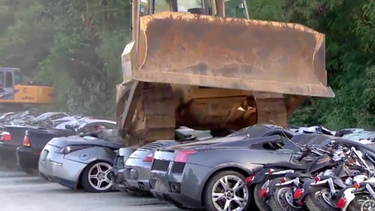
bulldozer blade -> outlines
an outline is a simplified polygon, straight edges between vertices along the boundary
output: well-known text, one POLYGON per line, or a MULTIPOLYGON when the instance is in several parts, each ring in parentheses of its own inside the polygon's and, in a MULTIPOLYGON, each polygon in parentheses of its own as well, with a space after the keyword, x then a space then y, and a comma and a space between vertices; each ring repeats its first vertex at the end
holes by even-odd
POLYGON ((167 83, 209 87, 255 91, 308 96, 334 97, 333 91, 327 84, 325 65, 325 35, 299 24, 252 20, 216 17, 186 13, 168 12, 155 14, 141 17, 140 22, 140 33, 137 51, 138 55, 137 62, 132 72, 132 79, 147 82, 167 83))

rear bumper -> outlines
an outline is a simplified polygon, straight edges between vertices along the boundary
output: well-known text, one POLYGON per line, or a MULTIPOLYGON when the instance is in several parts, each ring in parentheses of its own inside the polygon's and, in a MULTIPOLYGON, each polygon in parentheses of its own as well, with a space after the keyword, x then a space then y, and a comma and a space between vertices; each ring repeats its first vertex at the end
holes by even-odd
POLYGON ((17 146, 12 146, 6 145, 2 144, 4 145, 0 145, 0 162, 4 162, 8 163, 15 164, 17 163, 17 159, 16 154, 17 146))
MULTIPOLYGON (((209 167, 193 164, 186 163, 183 169, 178 169, 173 167, 175 163, 170 162, 168 166, 168 172, 157 170, 151 170, 149 182, 150 180, 151 191, 154 196, 159 199, 173 204, 177 206, 192 209, 202 209, 203 204, 201 200, 202 198, 202 191, 205 183, 205 179, 210 173, 213 169, 209 167)), ((155 161, 153 167, 155 169, 155 161)))
POLYGON ((33 169, 38 170, 39 152, 35 152, 35 151, 28 147, 27 147, 22 146, 17 148, 16 153, 17 160, 17 164, 20 168, 24 170, 29 169, 33 169))
POLYGON ((155 197, 160 200, 165 201, 169 203, 173 204, 179 207, 183 206, 181 207, 192 209, 202 209, 201 203, 200 201, 187 196, 175 193, 167 192, 163 192, 155 190, 151 190, 151 192, 153 195, 155 197))
POLYGON ((143 162, 142 159, 130 158, 126 161, 124 175, 126 183, 128 188, 137 191, 150 191, 151 187, 150 186, 149 178, 150 180, 151 165, 152 163, 143 162))

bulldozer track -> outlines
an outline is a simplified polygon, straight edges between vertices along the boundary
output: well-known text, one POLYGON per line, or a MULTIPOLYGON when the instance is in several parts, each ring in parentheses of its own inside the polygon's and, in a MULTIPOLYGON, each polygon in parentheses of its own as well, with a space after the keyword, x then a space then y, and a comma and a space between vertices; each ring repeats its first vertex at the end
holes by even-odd
POLYGON ((144 112, 146 124, 146 133, 143 141, 146 142, 142 144, 146 144, 155 140, 166 139, 174 139, 175 133, 175 112, 174 97, 172 87, 168 84, 154 84, 146 84, 143 89, 142 95, 144 108, 144 112))

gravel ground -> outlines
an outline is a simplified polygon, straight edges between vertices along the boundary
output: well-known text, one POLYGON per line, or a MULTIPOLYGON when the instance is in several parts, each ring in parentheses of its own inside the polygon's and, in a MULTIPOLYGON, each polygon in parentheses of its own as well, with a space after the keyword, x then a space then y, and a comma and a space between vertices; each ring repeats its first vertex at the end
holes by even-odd
POLYGON ((165 204, 153 198, 148 198, 131 196, 120 192, 104 193, 94 194, 96 193, 86 193, 82 191, 74 191, 61 186, 58 184, 46 181, 41 178, 34 176, 29 176, 22 172, 12 171, 5 171, 0 169, 0 210, 5 211, 91 211, 118 211, 122 210, 135 211, 160 211, 164 210, 171 211, 178 211, 179 209, 165 204))

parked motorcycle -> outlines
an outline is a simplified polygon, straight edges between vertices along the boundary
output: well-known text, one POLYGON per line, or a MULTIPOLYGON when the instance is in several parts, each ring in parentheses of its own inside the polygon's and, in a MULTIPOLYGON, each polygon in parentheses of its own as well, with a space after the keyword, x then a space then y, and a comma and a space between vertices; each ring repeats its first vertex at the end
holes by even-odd
POLYGON ((351 186, 349 186, 342 191, 341 197, 336 204, 338 208, 342 211, 359 211, 357 210, 366 211, 370 211, 375 208, 375 193, 374 189, 375 185, 375 177, 372 177, 368 179, 358 183, 358 182, 355 183, 351 186))
POLYGON ((342 194, 342 190, 355 182, 361 182, 366 179, 372 176, 371 171, 369 167, 363 159, 359 152, 353 147, 348 154, 351 158, 356 159, 345 163, 341 165, 336 170, 333 177, 326 178, 322 180, 319 178, 316 179, 316 182, 311 184, 309 194, 305 197, 305 202, 310 211, 316 211, 320 210, 335 211, 339 208, 337 205, 339 198, 342 194))
POLYGON ((270 207, 266 202, 269 194, 269 188, 270 181, 276 178, 283 177, 288 174, 293 173, 296 171, 305 171, 313 160, 312 157, 315 158, 323 154, 313 147, 306 146, 308 145, 300 146, 301 155, 296 159, 303 164, 295 164, 287 162, 273 163, 267 164, 263 166, 263 168, 252 177, 251 176, 250 189, 253 188, 254 192, 254 200, 256 204, 261 211, 272 211, 270 207))
POLYGON ((338 198, 336 195, 337 190, 346 188, 348 184, 352 184, 354 175, 356 180, 360 181, 361 177, 358 176, 369 172, 369 168, 354 148, 350 150, 338 144, 334 144, 329 148, 321 149, 314 147, 313 150, 324 153, 309 164, 306 169, 287 174, 283 177, 274 179, 269 183, 269 188, 267 202, 272 211, 280 210, 287 211, 307 210, 314 211, 320 210, 337 211, 338 209, 336 202, 338 198), (337 198, 332 198, 334 196, 337 198))

